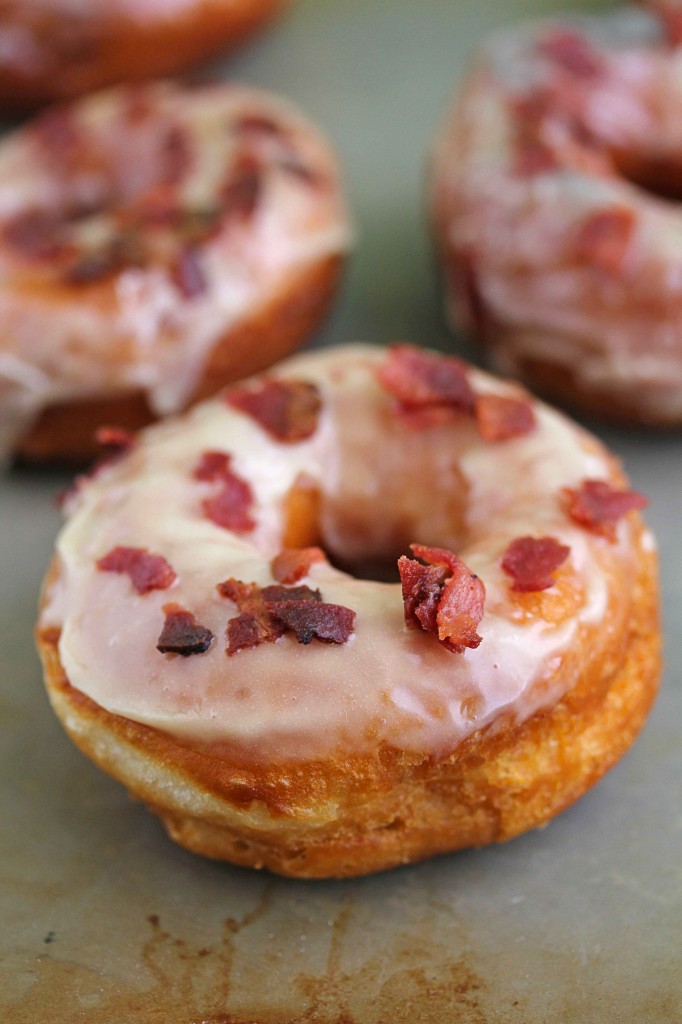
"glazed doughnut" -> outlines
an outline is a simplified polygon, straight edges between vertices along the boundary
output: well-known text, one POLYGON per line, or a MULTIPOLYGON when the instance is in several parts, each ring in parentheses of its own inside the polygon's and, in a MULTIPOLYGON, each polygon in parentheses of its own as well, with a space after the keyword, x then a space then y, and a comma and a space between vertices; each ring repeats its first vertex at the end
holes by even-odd
POLYGON ((64 99, 123 81, 157 77, 182 71, 202 59, 231 48, 281 10, 284 0, 96 0, 0 0, 0 102, 5 108, 20 109, 55 100, 64 99))
POLYGON ((482 340, 498 370, 521 378, 545 396, 598 416, 626 422, 666 426, 682 424, 682 213, 680 209, 682 158, 678 127, 682 98, 679 69, 682 18, 677 21, 644 9, 628 8, 560 23, 545 22, 507 31, 493 39, 474 63, 435 147, 432 169, 431 210, 450 318, 455 325, 464 325, 482 340))
POLYGON ((447 357, 400 345, 387 351, 358 344, 300 356, 144 432, 119 457, 78 483, 45 585, 37 633, 49 695, 62 724, 80 748, 158 814, 179 844, 208 856, 300 877, 360 875, 450 850, 504 840, 545 822, 595 783, 634 740, 656 692, 659 657, 656 569, 653 541, 636 510, 645 504, 598 441, 521 390, 447 357), (369 563, 397 566, 401 583, 361 578, 369 563))
POLYGON ((252 89, 226 84, 190 89, 165 82, 118 87, 44 114, 0 143, 0 449, 30 458, 81 458, 93 450, 93 432, 103 421, 129 429, 179 409, 236 378, 264 368, 303 342, 328 308, 350 240, 335 158, 317 131, 284 101, 252 89))

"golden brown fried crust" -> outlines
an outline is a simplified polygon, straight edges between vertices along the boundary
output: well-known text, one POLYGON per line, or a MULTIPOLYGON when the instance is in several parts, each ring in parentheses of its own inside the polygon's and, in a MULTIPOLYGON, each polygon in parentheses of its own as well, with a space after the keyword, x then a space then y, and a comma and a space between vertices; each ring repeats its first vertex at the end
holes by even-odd
MULTIPOLYGON (((210 857, 300 878, 344 877, 370 873, 457 849, 503 841, 543 824, 582 795, 618 760, 637 736, 655 697, 660 669, 660 639, 655 555, 641 550, 641 564, 624 630, 617 631, 597 658, 590 661, 588 644, 574 651, 576 684, 558 704, 520 724, 500 723, 496 729, 475 733, 447 759, 439 762, 383 746, 370 756, 349 756, 311 762, 244 764, 226 754, 220 757, 190 747, 154 729, 108 713, 70 685, 59 660, 57 630, 42 630, 38 636, 48 692, 56 713, 78 747, 160 816, 172 838, 188 849, 210 857)), ((55 563, 47 583, 59 572, 55 563)))
MULTIPOLYGON (((215 344, 189 404, 209 396, 233 381, 263 370, 288 354, 304 342, 318 326, 328 311, 341 274, 343 258, 335 255, 290 274, 279 292, 246 318, 230 328, 215 344)), ((127 392, 122 394, 55 404, 47 407, 17 448, 17 459, 27 462, 57 461, 80 464, 93 458, 99 452, 95 437, 98 426, 110 425, 133 431, 145 426, 154 419, 144 395, 140 392, 127 392)))
MULTIPOLYGON (((0 63, 0 104, 6 109, 20 111, 51 101, 69 98, 120 82, 159 77, 184 71, 204 59, 235 47, 278 13, 285 5, 286 0, 197 0, 186 11, 177 13, 175 17, 141 19, 106 14, 94 8, 92 16, 88 19, 45 13, 34 27, 50 45, 50 59, 42 68, 16 66, 16 62, 0 63)), ((21 8, 21 0, 17 0, 15 15, 5 14, 5 24, 10 25, 13 16, 20 27, 27 18, 21 8)))
POLYGON ((621 397, 606 388, 601 388, 598 384, 590 385, 567 366, 533 357, 524 357, 519 360, 515 373, 526 385, 540 397, 576 414, 595 418, 603 422, 630 427, 642 426, 662 430, 680 427, 679 416, 673 415, 666 419, 665 412, 659 408, 649 409, 638 407, 626 396, 621 397))

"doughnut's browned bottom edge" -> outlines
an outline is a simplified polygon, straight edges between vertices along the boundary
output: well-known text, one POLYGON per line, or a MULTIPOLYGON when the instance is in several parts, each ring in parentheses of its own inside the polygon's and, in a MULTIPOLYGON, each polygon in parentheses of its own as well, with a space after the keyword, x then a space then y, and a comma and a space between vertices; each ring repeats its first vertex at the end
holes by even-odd
POLYGON ((272 20, 287 4, 289 0, 236 0, 208 5, 198 0, 174 17, 150 17, 146 23, 139 18, 95 12, 68 38, 60 51, 58 30, 71 27, 55 15, 54 41, 49 61, 42 67, 18 67, 10 61, 0 62, 0 108, 16 113, 25 112, 46 103, 67 100, 92 91, 120 83, 160 77, 184 72, 200 61, 235 49, 272 20))
MULTIPOLYGON (((291 273, 279 291, 250 315, 231 327, 214 345, 200 380, 191 397, 189 404, 210 396, 228 384, 267 368, 303 344, 319 325, 328 311, 342 271, 342 256, 333 256, 291 273)), ((97 455, 96 431, 103 425, 134 431, 152 422, 154 418, 144 394, 138 391, 106 395, 99 395, 77 401, 56 403, 47 407, 19 443, 15 457, 21 463, 59 463, 80 466, 97 455)))
MULTIPOLYGON (((626 631, 554 707, 523 722, 474 734, 447 759, 439 762, 384 746, 369 755, 275 764, 250 764, 196 750, 153 728, 110 714, 69 684, 58 656, 59 631, 46 629, 37 634, 47 688, 55 712, 77 746, 161 818, 170 836, 186 849, 217 859, 300 878, 347 877, 371 873, 463 848, 505 841, 548 821, 579 798, 617 762, 639 733, 656 695, 660 670, 660 641, 656 558, 642 549, 639 576, 633 583, 632 612, 626 631)), ((55 563, 48 580, 59 572, 55 563)))

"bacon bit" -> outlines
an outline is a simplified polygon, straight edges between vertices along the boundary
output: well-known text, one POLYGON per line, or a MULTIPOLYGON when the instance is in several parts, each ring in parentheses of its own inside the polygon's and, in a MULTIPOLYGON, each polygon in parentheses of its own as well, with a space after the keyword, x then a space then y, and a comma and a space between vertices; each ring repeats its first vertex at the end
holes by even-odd
POLYGON ((514 152, 513 173, 521 177, 532 177, 539 174, 550 173, 558 168, 559 162, 553 150, 545 143, 538 139, 523 139, 518 141, 514 152))
POLYGON ((234 131, 240 134, 262 136, 260 135, 281 137, 284 133, 281 125, 280 125, 272 119, 265 116, 257 115, 245 115, 237 120, 234 125, 234 131))
POLYGON ((615 207, 590 214, 580 226, 576 244, 576 254, 578 259, 596 266, 610 274, 618 274, 622 270, 630 248, 636 225, 635 212, 628 208, 615 207))
POLYGON ((306 645, 315 639, 325 643, 343 644, 347 641, 353 630, 356 613, 347 607, 334 604, 294 601, 280 601, 267 606, 273 618, 287 630, 294 633, 299 643, 306 645))
MULTIPOLYGON (((438 415, 431 422, 441 422, 458 412, 473 413, 475 404, 475 396, 467 378, 466 367, 457 359, 424 351, 407 344, 391 345, 386 361, 380 365, 377 371, 377 377, 382 387, 397 400, 399 413, 408 414, 423 412, 434 412, 438 415)), ((428 416, 422 423, 428 423, 428 416)), ((421 425, 417 419, 416 425, 421 425)))
POLYGON ((97 429, 95 436, 97 443, 102 447, 109 450, 112 455, 127 452, 135 443, 135 436, 125 429, 115 426, 103 426, 97 429))
POLYGON ((164 182, 171 185, 178 185, 188 173, 192 164, 192 154, 189 134, 185 128, 179 125, 175 125, 170 127, 162 143, 161 156, 163 163, 163 170, 161 176, 164 182))
POLYGON ((283 635, 284 629, 273 621, 269 615, 259 586, 255 583, 247 584, 233 578, 231 578, 217 585, 218 594, 234 602, 241 613, 229 621, 226 633, 228 642, 227 653, 231 655, 256 646, 263 642, 271 642, 283 635))
POLYGON ((194 479, 202 482, 217 483, 221 486, 217 493, 203 501, 202 508, 206 516, 219 526, 237 532, 247 532, 256 525, 250 513, 254 498, 250 485, 233 471, 231 467, 232 457, 227 453, 209 450, 202 453, 200 460, 193 474, 194 479))
POLYGON ((272 642, 284 634, 284 627, 273 622, 268 618, 265 624, 256 616, 249 613, 242 613, 230 619, 227 626, 226 635, 227 642, 226 653, 231 656, 243 650, 254 648, 264 642, 272 642))
POLYGON ((226 478, 222 482, 221 489, 213 497, 205 499, 202 504, 202 508, 207 518, 222 528, 236 532, 249 532, 254 528, 255 522, 250 514, 249 509, 253 502, 253 494, 249 484, 234 474, 226 478))
POLYGON ((262 179, 261 170, 256 160, 252 158, 244 158, 233 168, 231 176, 221 189, 220 196, 224 216, 245 221, 250 219, 255 212, 259 202, 262 190, 262 179))
POLYGON ((206 293, 208 289, 208 281, 204 270, 199 252, 194 246, 187 245, 182 247, 171 272, 173 282, 181 294, 188 299, 193 299, 206 293))
POLYGON ((211 450, 207 450, 202 453, 199 463, 193 474, 194 479, 201 481, 205 481, 212 482, 216 480, 223 480, 231 474, 231 456, 224 452, 211 450))
POLYGON ((631 490, 618 490, 604 480, 585 479, 578 489, 562 488, 561 493, 567 513, 575 522, 611 540, 615 539, 617 521, 630 511, 642 509, 648 505, 648 499, 641 493, 631 490))
POLYGON ((58 238, 58 234, 64 223, 63 218, 53 211, 35 208, 26 210, 10 218, 5 225, 3 232, 4 241, 25 257, 37 259, 46 259, 54 257, 63 247, 58 238))
POLYGON ((96 562, 97 568, 103 571, 127 574, 138 593, 143 594, 155 589, 167 589, 177 577, 175 572, 166 560, 162 556, 151 553, 146 549, 121 546, 117 546, 96 562))
POLYGON ((294 601, 303 602, 321 602, 322 598, 319 589, 313 589, 305 585, 293 586, 289 587, 275 584, 269 585, 261 589, 261 594, 267 605, 275 604, 283 601, 288 602, 294 601))
POLYGON ((296 443, 307 439, 312 436, 317 428, 322 403, 317 385, 304 381, 267 379, 248 387, 230 390, 225 397, 229 405, 251 417, 272 436, 283 443, 296 443))
POLYGON ((82 141, 82 134, 77 122, 73 107, 67 106, 57 106, 49 109, 37 116, 33 122, 31 130, 39 142, 51 156, 56 156, 60 163, 64 160, 65 155, 79 149, 82 141))
POLYGON ((313 590, 307 586, 289 587, 274 585, 261 588, 255 583, 247 584, 235 579, 229 579, 217 587, 219 593, 233 601, 241 613, 227 623, 227 654, 232 655, 241 650, 276 640, 286 632, 293 632, 300 643, 308 644, 314 639, 329 643, 344 643, 352 631, 355 615, 351 609, 323 602, 319 590, 313 590))
POLYGON ((485 442, 499 442, 529 434, 536 428, 535 414, 528 400, 492 394, 477 395, 475 411, 477 429, 485 442))
POLYGON ((677 3, 664 0, 650 4, 655 10, 660 20, 667 40, 672 47, 678 47, 682 42, 682 10, 677 3))
POLYGON ((600 55, 592 46, 587 38, 582 34, 570 29, 558 28, 550 31, 538 41, 537 48, 540 54, 558 65, 561 69, 578 78, 592 79, 599 76, 603 69, 603 62, 600 55))
POLYGON ((483 615, 485 592, 484 585, 455 554, 445 549, 415 544, 410 546, 415 555, 428 564, 425 566, 403 555, 398 562, 402 585, 406 625, 413 629, 420 628, 436 636, 443 646, 455 653, 463 653, 465 648, 475 649, 482 641, 476 630, 483 615))
POLYGON ((556 582, 552 574, 567 558, 570 553, 570 548, 551 537, 536 538, 529 536, 514 539, 506 549, 500 563, 503 571, 513 579, 511 590, 519 592, 531 592, 544 590, 553 586, 556 582))
POLYGON ((198 623, 193 614, 176 603, 163 605, 165 620, 163 628, 157 642, 157 649, 162 653, 171 653, 180 655, 184 657, 205 652, 210 647, 215 635, 207 628, 198 623))
POLYGON ((325 560, 325 555, 321 548, 313 546, 304 548, 284 548, 271 562, 271 571, 274 579, 283 584, 291 584, 295 583, 308 574, 313 563, 318 561, 325 560))

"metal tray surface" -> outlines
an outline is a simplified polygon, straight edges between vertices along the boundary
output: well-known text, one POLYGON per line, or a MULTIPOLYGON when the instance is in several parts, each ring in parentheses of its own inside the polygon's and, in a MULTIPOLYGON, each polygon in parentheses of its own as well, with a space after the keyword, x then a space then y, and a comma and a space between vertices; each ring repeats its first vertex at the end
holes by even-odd
MULTIPOLYGON (((449 856, 369 878, 342 882, 296 882, 206 861, 173 846, 157 821, 73 748, 48 708, 32 638, 37 594, 60 518, 53 499, 67 481, 66 474, 13 470, 0 479, 0 759, 0 1019, 8 1024, 451 1024, 675 1024, 682 1021, 681 717, 682 614, 680 546, 680 436, 597 429, 652 501, 648 515, 661 547, 667 667, 660 696, 642 736, 628 755, 592 792, 547 827, 502 846, 449 856)), ((358 243, 340 303, 315 345, 362 339, 384 342, 399 338, 464 351, 442 325, 424 218, 423 190, 425 155, 446 101, 475 42, 492 28, 561 9, 553 0, 421 0, 294 0, 287 15, 217 73, 287 93, 324 127, 341 152, 358 227, 358 243)), ((597 2, 573 5, 598 10, 597 2)))

